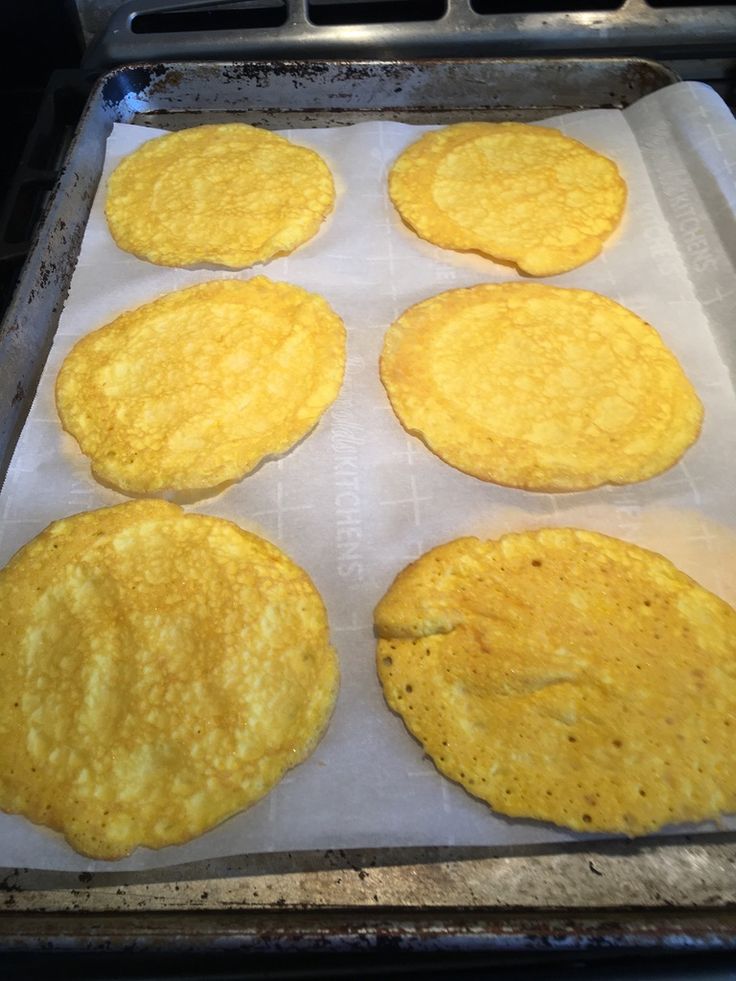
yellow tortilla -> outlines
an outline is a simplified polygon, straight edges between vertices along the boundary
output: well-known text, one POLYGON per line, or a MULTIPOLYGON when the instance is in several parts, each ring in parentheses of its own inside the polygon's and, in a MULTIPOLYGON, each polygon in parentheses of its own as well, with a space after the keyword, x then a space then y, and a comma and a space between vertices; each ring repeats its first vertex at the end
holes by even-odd
POLYGON ((732 765, 736 738, 736 611, 655 553, 601 534, 573 529, 550 529, 506 535, 496 542, 462 538, 434 548, 400 573, 375 611, 378 673, 390 708, 399 713, 441 772, 504 815, 545 820, 576 830, 642 835, 672 823, 713 819, 736 810, 736 771, 732 765))
POLYGON ((426 133, 399 156, 389 175, 389 195, 404 221, 421 237, 443 248, 478 252, 500 262, 513 264, 526 273, 536 276, 554 275, 577 267, 596 257, 623 216, 628 191, 615 163, 580 142, 550 128, 524 123, 460 123, 426 133))
POLYGON ((155 848, 190 840, 264 796, 284 773, 311 753, 328 722, 337 692, 338 670, 322 600, 307 575, 274 546, 223 519, 187 513, 167 502, 142 500, 58 520, 19 551, 0 574, 0 807, 61 832, 78 852, 100 859, 118 859, 139 846, 155 848))
POLYGON ((536 491, 570 491, 645 480, 671 467, 699 436, 703 407, 680 365, 653 328, 629 310, 606 297, 588 291, 520 283, 482 285, 443 293, 412 306, 395 321, 386 334, 380 364, 381 378, 401 424, 450 465, 486 481, 536 491))
POLYGON ((209 489, 244 476, 266 457, 285 452, 308 433, 338 394, 345 366, 345 331, 343 323, 323 298, 292 285, 257 277, 246 281, 218 280, 170 293, 122 315, 109 324, 83 337, 65 359, 56 382, 56 400, 63 427, 75 437, 99 479, 126 492, 139 493, 209 489))
POLYGON ((164 135, 146 142, 118 165, 108 182, 105 212, 112 237, 120 248, 162 266, 178 266, 211 263, 238 269, 290 253, 312 237, 334 206, 334 183, 328 166, 316 152, 269 131, 240 123, 200 126, 164 135))

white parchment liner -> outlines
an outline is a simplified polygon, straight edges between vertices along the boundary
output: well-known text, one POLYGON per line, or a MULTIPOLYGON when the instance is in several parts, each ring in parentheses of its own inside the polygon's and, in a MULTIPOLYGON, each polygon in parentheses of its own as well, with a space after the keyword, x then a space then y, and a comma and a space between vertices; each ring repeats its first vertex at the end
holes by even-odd
POLYGON ((96 483, 74 440, 61 431, 53 401, 53 384, 62 359, 79 336, 165 292, 210 279, 266 274, 324 295, 347 324, 349 359, 342 394, 307 440, 221 494, 189 506, 192 510, 229 518, 273 541, 309 572, 325 599, 342 668, 342 688, 330 729, 311 759, 293 772, 261 803, 185 846, 139 851, 117 863, 93 862, 76 855, 59 837, 16 816, 0 815, 0 865, 65 870, 139 869, 257 851, 412 845, 511 845, 580 839, 542 822, 505 820, 439 775, 399 720, 387 710, 375 675, 372 609, 399 570, 430 547, 460 535, 486 536, 544 525, 570 525, 599 530, 659 551, 715 593, 736 604, 736 520, 734 515, 736 402, 726 366, 729 316, 733 308, 736 123, 711 89, 696 83, 682 83, 648 97, 626 111, 598 110, 557 117, 548 123, 616 160, 630 189, 625 221, 600 258, 572 272, 540 281, 595 290, 622 303, 652 323, 681 361, 706 407, 703 434, 681 463, 663 475, 640 485, 561 495, 537 494, 491 486, 450 468, 401 429, 378 379, 377 363, 384 332, 398 313, 420 300, 449 288, 521 278, 481 257, 446 252, 421 241, 402 225, 386 196, 386 171, 399 152, 427 128, 373 121, 349 127, 292 131, 291 138, 322 153, 333 171, 338 191, 337 208, 314 239, 292 255, 243 272, 159 268, 118 250, 107 231, 103 210, 106 176, 125 154, 161 131, 118 124, 108 141, 106 161, 59 330, 0 499, 0 565, 53 519, 126 499, 96 483))

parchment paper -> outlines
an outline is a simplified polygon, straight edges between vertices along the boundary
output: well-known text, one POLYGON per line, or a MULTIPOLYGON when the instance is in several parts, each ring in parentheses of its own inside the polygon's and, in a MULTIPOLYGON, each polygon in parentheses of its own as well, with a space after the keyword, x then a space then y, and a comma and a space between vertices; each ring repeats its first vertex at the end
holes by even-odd
POLYGON ((0 499, 0 564, 53 519, 121 501, 123 496, 96 483, 73 439, 61 431, 53 400, 53 383, 61 361, 78 337, 161 293, 213 278, 264 274, 323 294, 347 323, 349 354, 345 384, 337 401, 306 441, 219 495, 188 506, 193 510, 229 518, 271 540, 309 571, 325 600, 342 668, 342 688, 330 729, 311 759, 289 774, 265 800, 186 846, 139 851, 117 863, 93 862, 76 855, 59 837, 16 816, 0 815, 0 865, 65 870, 132 870, 257 851, 412 845, 508 845, 581 839, 542 822, 505 820, 439 775, 399 720, 387 710, 375 675, 372 609, 398 571, 428 548, 460 535, 496 536, 501 533, 544 525, 572 525, 602 531, 660 551, 691 576, 732 603, 736 602, 736 518, 734 514, 736 403, 726 367, 734 294, 736 124, 721 100, 707 86, 685 82, 648 97, 624 112, 604 109, 557 117, 547 123, 617 160, 630 191, 625 221, 601 257, 577 270, 542 281, 597 290, 624 304, 653 324, 681 361, 706 407, 703 433, 678 466, 644 484, 572 494, 545 495, 495 487, 453 470, 400 428, 381 386, 376 368, 384 331, 408 305, 449 288, 521 277, 480 257, 443 251, 421 241, 400 223, 385 193, 387 169, 400 151, 427 128, 387 122, 290 132, 291 139, 320 151, 334 172, 338 193, 336 209, 315 238, 292 255, 243 272, 160 268, 119 251, 107 231, 102 206, 107 175, 123 156, 160 131, 128 125, 116 126, 108 142, 106 163, 55 342, 0 499))

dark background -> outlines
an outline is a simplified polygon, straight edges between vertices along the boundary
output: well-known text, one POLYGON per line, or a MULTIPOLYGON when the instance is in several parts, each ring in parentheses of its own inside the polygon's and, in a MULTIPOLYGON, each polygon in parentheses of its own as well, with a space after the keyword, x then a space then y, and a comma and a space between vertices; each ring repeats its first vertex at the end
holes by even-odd
POLYGON ((72 5, 59 0, 5 0, 0 6, 0 93, 2 97, 4 124, 0 145, 0 186, 6 186, 16 167, 28 134, 37 114, 43 92, 52 70, 78 67, 82 52, 82 44, 77 32, 72 5))

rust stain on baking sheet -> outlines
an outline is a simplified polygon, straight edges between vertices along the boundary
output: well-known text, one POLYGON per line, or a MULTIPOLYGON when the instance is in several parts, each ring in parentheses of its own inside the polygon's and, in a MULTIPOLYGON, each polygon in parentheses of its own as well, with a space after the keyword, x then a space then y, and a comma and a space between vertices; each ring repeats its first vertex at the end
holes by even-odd
POLYGON ((321 78, 329 72, 331 66, 325 63, 317 62, 296 63, 290 62, 252 62, 228 66, 222 72, 223 77, 229 81, 252 81, 256 87, 267 87, 272 84, 274 77, 284 77, 292 81, 294 88, 299 88, 303 83, 321 78))

